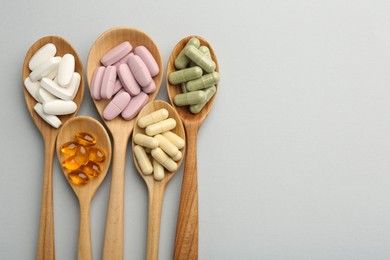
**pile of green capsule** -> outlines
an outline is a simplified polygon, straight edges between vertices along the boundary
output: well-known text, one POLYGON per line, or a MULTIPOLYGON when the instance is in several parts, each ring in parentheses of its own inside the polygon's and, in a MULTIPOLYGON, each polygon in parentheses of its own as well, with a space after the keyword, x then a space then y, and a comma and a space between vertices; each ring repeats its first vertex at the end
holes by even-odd
POLYGON ((174 103, 178 106, 185 106, 189 105, 189 110, 194 114, 199 113, 216 92, 215 84, 219 83, 220 77, 219 73, 215 71, 216 63, 212 60, 209 48, 206 46, 201 46, 198 38, 191 38, 177 57, 174 64, 177 71, 171 72, 168 79, 171 84, 176 85, 181 84, 182 94, 179 94, 174 97, 174 103))

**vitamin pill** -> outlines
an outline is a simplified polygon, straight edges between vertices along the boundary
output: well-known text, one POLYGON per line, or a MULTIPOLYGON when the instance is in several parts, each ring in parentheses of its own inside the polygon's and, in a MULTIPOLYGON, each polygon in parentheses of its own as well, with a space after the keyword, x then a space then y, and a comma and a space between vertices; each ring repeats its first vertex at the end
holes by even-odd
POLYGON ((79 169, 81 166, 82 165, 75 160, 75 156, 68 156, 63 162, 62 167, 65 171, 70 172, 79 169))
POLYGON ((216 66, 215 62, 209 58, 209 57, 194 46, 185 46, 184 51, 185 55, 196 64, 202 68, 204 70, 209 73, 213 72, 215 70, 216 66))
POLYGON ((75 155, 78 144, 75 142, 68 142, 64 144, 61 147, 61 151, 64 155, 68 155, 70 156, 75 155))
POLYGON ((139 85, 131 72, 129 66, 126 64, 121 64, 119 67, 118 76, 124 88, 131 96, 135 96, 139 94, 141 90, 140 86, 139 85))
POLYGON ((124 92, 118 92, 108 105, 106 107, 103 112, 103 117, 107 120, 112 120, 122 112, 130 102, 130 96, 127 92, 123 91, 124 92))
POLYGON ((176 122, 174 119, 170 118, 169 118, 167 119, 166 119, 157 123, 150 125, 146 127, 145 131, 147 135, 152 136, 156 135, 160 133, 168 131, 176 127, 176 122))
POLYGON ((33 81, 34 82, 41 79, 50 73, 52 70, 57 69, 59 64, 61 60, 61 57, 52 57, 38 66, 31 72, 29 76, 32 82, 33 81))
POLYGON ((115 66, 108 66, 105 71, 103 77, 101 87, 101 92, 100 92, 102 100, 103 99, 109 99, 112 97, 114 88, 115 86, 117 74, 115 66))
POLYGON ((86 146, 91 146, 95 144, 96 144, 96 138, 92 135, 86 132, 80 132, 75 135, 75 136, 79 144, 86 146))
POLYGON ((153 77, 159 74, 159 69, 158 65, 156 61, 152 55, 146 47, 141 45, 142 46, 137 46, 134 50, 134 54, 140 57, 145 64, 148 69, 149 73, 150 73, 151 77, 153 77))
POLYGON ((154 80, 152 80, 150 84, 146 87, 144 87, 143 86, 142 91, 148 94, 152 93, 156 90, 156 86, 154 80))
POLYGON ((134 148, 134 154, 137 160, 139 167, 140 165, 141 170, 144 175, 148 175, 152 174, 153 170, 153 168, 147 155, 145 151, 141 146, 137 145, 134 148))
MULTIPOLYGON (((185 54, 183 49, 179 54, 175 60, 174 64, 177 69, 182 69, 186 68, 186 67, 190 61, 190 60, 185 54)), ((193 45, 195 48, 199 48, 200 44, 200 43, 199 39, 195 38, 191 38, 187 43, 185 47, 193 45)))
POLYGON ((42 104, 38 103, 34 106, 34 109, 39 116, 46 122, 50 125, 54 127, 55 128, 57 128, 62 124, 60 119, 57 116, 53 115, 46 114, 43 110, 43 108, 42 104))
POLYGON ((53 57, 56 53, 56 49, 55 45, 51 43, 48 43, 43 46, 33 55, 29 61, 29 69, 32 70, 33 70, 44 62, 53 57))
POLYGON ((128 59, 128 65, 130 69, 131 72, 136 80, 139 84, 139 85, 143 87, 147 87, 150 83, 152 81, 151 74, 150 74, 148 69, 145 64, 139 56, 132 54, 131 53, 128 59))
MULTIPOLYGON (((54 100, 58 100, 58 98, 53 95, 43 88, 40 88, 37 95, 41 104, 42 102, 43 104, 50 101, 54 100)), ((43 108, 45 111, 44 105, 43 108)))
POLYGON ((193 67, 180 70, 170 73, 169 78, 169 82, 174 85, 178 84, 195 79, 196 79, 202 76, 203 72, 202 68, 199 67, 199 66, 195 66, 193 67))
MULTIPOLYGON (((210 51, 208 47, 206 46, 200 46, 198 49, 210 59, 212 59, 210 51)), ((196 66, 196 64, 192 61, 190 61, 189 66, 190 67, 196 66)))
POLYGON ((71 81, 67 88, 63 88, 59 86, 56 82, 47 78, 43 78, 40 82, 40 85, 49 92, 55 96, 64 100, 73 100, 78 90, 80 82, 80 74, 76 72, 75 72, 71 81))
POLYGON ((153 160, 153 176, 156 181, 159 181, 163 179, 165 175, 164 169, 162 165, 157 161, 154 158, 153 160))
POLYGON ((144 105, 148 102, 149 96, 145 93, 141 91, 137 96, 132 97, 130 101, 123 111, 122 111, 121 115, 125 120, 129 120, 133 119, 137 115, 144 105))
POLYGON ((101 171, 101 169, 98 163, 92 162, 94 161, 89 161, 82 169, 85 174, 87 174, 88 177, 92 178, 97 176, 100 175, 101 171))
POLYGON ((186 87, 188 91, 194 91, 202 89, 213 86, 213 85, 218 83, 220 79, 220 76, 218 72, 212 72, 214 73, 207 74, 197 79, 193 80, 187 82, 186 87))
POLYGON ((75 157, 75 161, 80 164, 83 165, 87 164, 89 160, 89 156, 87 148, 83 145, 79 144, 76 149, 75 157))
POLYGON ((48 114, 55 115, 66 115, 74 113, 77 109, 77 104, 74 102, 70 100, 63 100, 55 99, 53 100, 44 102, 43 107, 44 112, 48 114))
POLYGON ((135 143, 144 147, 150 148, 153 149, 158 147, 159 145, 159 140, 152 137, 143 134, 139 134, 139 133, 134 136, 134 143, 135 143))
POLYGON ((179 150, 178 152, 175 156, 171 157, 174 161, 178 161, 182 158, 182 154, 179 150))
POLYGON ((177 147, 173 144, 166 138, 160 134, 158 134, 154 136, 155 137, 153 138, 158 140, 158 146, 167 154, 171 157, 175 157, 179 151, 177 147))
POLYGON ((148 127, 147 126, 161 121, 168 118, 169 115, 168 110, 167 110, 163 108, 158 110, 157 110, 145 116, 141 117, 138 121, 138 126, 142 128, 148 127))
POLYGON ((177 169, 177 163, 172 160, 163 150, 159 148, 156 148, 151 151, 151 153, 152 157, 168 170, 170 172, 175 172, 177 169))
POLYGON ((58 68, 58 74, 57 78, 58 82, 61 86, 64 86, 69 84, 73 76, 73 73, 75 69, 75 59, 73 55, 71 54, 65 54, 62 58, 58 68))
POLYGON ((106 53, 101 59, 101 63, 106 66, 112 65, 127 55, 131 51, 132 47, 130 43, 126 41, 118 45, 106 53))
POLYGON ((103 162, 105 159, 105 153, 100 149, 96 147, 90 147, 89 150, 89 160, 94 162, 97 163, 103 162))
POLYGON ((87 175, 82 171, 78 170, 74 171, 73 171, 69 173, 68 174, 68 178, 70 182, 77 185, 84 184, 88 183, 89 179, 87 175))
POLYGON ((35 82, 31 81, 30 77, 27 77, 24 81, 24 86, 25 86, 27 90, 30 94, 36 101, 40 102, 38 95, 38 92, 40 88, 40 86, 39 82, 35 82))
POLYGON ((184 139, 183 139, 174 133, 170 131, 167 131, 161 134, 166 138, 179 149, 180 149, 184 148, 185 144, 185 143, 184 139))
POLYGON ((210 87, 205 90, 204 91, 206 95, 206 99, 205 102, 200 103, 195 105, 191 105, 190 107, 190 111, 194 114, 196 114, 200 112, 207 103, 208 102, 209 102, 212 97, 216 92, 216 88, 217 87, 214 86, 210 87))
POLYGON ((100 66, 95 69, 92 81, 91 88, 91 94, 94 100, 100 100, 101 98, 101 93, 100 95, 101 89, 101 85, 104 73, 106 68, 104 66, 100 66))
POLYGON ((203 90, 199 90, 197 91, 189 92, 181 94, 179 94, 174 97, 174 101, 175 105, 179 106, 192 105, 198 104, 206 101, 206 95, 203 90))

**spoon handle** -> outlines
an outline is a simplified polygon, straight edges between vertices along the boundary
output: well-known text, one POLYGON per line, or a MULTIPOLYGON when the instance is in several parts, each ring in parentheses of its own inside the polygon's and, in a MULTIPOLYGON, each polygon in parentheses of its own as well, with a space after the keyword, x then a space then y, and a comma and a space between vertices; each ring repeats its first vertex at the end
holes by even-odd
POLYGON ((44 174, 43 181, 41 204, 39 233, 37 255, 37 260, 41 260, 43 259, 48 260, 55 259, 54 232, 54 226, 53 203, 53 178, 52 180, 53 172, 53 160, 55 143, 56 135, 48 135, 45 139, 44 137, 45 149, 44 174))
POLYGON ((103 260, 122 260, 124 256, 124 184, 125 162, 125 158, 128 141, 128 136, 125 138, 114 138, 113 160, 112 165, 112 177, 111 181, 109 203, 107 215, 105 235, 103 254, 103 260))
POLYGON ((85 202, 80 201, 80 220, 79 227, 78 256, 78 260, 92 260, 92 247, 91 243, 90 226, 90 201, 83 201, 85 202))
POLYGON ((187 144, 186 151, 186 157, 182 185, 176 233, 174 256, 174 260, 185 259, 198 259, 198 193, 197 170, 197 137, 199 128, 192 125, 186 125, 187 144))
POLYGON ((165 184, 161 183, 152 184, 152 187, 148 187, 149 189, 149 201, 148 224, 148 230, 147 253, 147 260, 157 260, 158 258, 159 245, 160 231, 161 218, 163 198, 164 198, 164 194, 165 184))

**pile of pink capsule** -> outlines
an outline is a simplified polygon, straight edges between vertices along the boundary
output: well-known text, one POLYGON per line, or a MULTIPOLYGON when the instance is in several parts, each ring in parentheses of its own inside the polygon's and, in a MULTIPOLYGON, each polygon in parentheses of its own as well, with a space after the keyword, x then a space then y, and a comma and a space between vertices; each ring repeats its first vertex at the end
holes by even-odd
POLYGON ((148 94, 152 93, 156 90, 156 86, 153 77, 157 76, 160 72, 158 64, 150 52, 146 47, 141 45, 134 48, 134 53, 132 53, 132 47, 130 43, 126 41, 118 45, 106 53, 101 59, 102 66, 97 67, 94 73, 91 86, 91 95, 94 100, 108 99, 112 99, 103 112, 103 117, 107 120, 111 120, 120 115, 124 120, 130 120, 137 116, 142 107, 148 102, 149 98, 148 94))

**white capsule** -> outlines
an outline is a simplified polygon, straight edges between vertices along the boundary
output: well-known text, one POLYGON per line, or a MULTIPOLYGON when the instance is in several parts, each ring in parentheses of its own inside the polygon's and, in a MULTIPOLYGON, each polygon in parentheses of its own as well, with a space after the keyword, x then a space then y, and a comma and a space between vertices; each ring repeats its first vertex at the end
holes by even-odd
POLYGON ((34 109, 39 116, 46 122, 50 125, 56 128, 57 128, 62 124, 60 120, 57 116, 53 115, 46 114, 43 110, 43 108, 42 104, 38 103, 34 106, 34 109))
POLYGON ((165 174, 163 166, 157 161, 154 158, 153 161, 153 176, 156 181, 160 181, 164 178, 165 174))
POLYGON ((41 103, 43 103, 53 100, 57 100, 58 98, 43 88, 40 88, 37 95, 41 103))
POLYGON ((169 118, 167 119, 154 124, 147 126, 145 130, 146 134, 150 136, 154 136, 154 135, 168 131, 176 127, 176 122, 173 118, 169 118))
POLYGON ((77 109, 77 105, 75 102, 68 100, 62 100, 56 99, 58 100, 52 100, 44 103, 43 105, 43 109, 46 114, 55 115, 66 115, 74 113, 77 109))
POLYGON ((80 75, 76 72, 75 72, 71 81, 69 85, 65 88, 61 87, 54 81, 47 78, 43 78, 40 82, 41 86, 49 92, 55 96, 56 96, 64 100, 73 100, 78 90, 80 83, 80 75))
POLYGON ((145 151, 141 146, 137 145, 134 148, 134 154, 139 166, 140 166, 141 170, 144 175, 148 175, 152 174, 153 170, 153 168, 149 159, 145 151))
POLYGON ((161 121, 167 118, 168 118, 169 113, 168 112, 166 109, 162 108, 162 109, 157 110, 145 116, 141 117, 138 121, 138 126, 142 128, 144 128, 150 125, 161 121))
POLYGON ((38 66, 31 72, 29 76, 30 78, 33 82, 41 79, 47 75, 50 74, 51 71, 57 68, 61 60, 61 57, 52 57, 38 66))
POLYGON ((180 137, 174 133, 170 131, 168 131, 161 134, 165 137, 179 149, 180 149, 184 148, 185 144, 185 140, 184 140, 180 137))
POLYGON ((171 157, 172 157, 176 156, 179 151, 177 147, 173 144, 166 138, 160 134, 158 134, 153 137, 158 140, 159 145, 158 146, 166 153, 171 157))
POLYGON ((143 134, 139 134, 139 133, 134 136, 134 143, 135 143, 144 147, 150 148, 153 149, 158 147, 159 143, 160 142, 156 139, 152 137, 143 134))
POLYGON ((27 90, 30 94, 36 101, 41 102, 38 96, 38 92, 41 87, 40 86, 39 82, 33 82, 28 76, 24 81, 24 86, 25 86, 27 90))
POLYGON ((61 62, 59 63, 57 80, 60 85, 64 86, 69 84, 73 76, 73 75, 75 68, 75 59, 73 55, 71 54, 65 54, 62 58, 61 62))
POLYGON ((30 70, 33 70, 41 64, 46 61, 52 57, 56 54, 56 49, 55 45, 51 43, 47 43, 47 44, 43 46, 30 58, 29 65, 30 70))
POLYGON ((175 172, 177 169, 177 163, 172 160, 163 150, 159 148, 156 148, 151 151, 151 154, 154 159, 155 159, 162 165, 170 172, 175 172))

